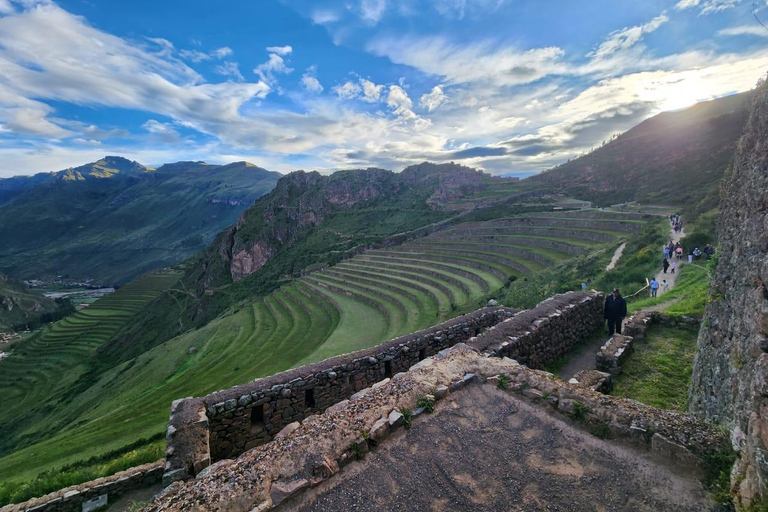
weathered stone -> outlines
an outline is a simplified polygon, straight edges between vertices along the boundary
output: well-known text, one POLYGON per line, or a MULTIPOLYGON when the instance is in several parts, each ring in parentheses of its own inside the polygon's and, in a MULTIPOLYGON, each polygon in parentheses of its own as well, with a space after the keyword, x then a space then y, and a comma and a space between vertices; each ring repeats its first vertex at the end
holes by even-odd
POLYGON ((390 430, 394 430, 404 425, 404 416, 399 411, 393 410, 388 417, 388 422, 390 430))
POLYGON ((434 395, 437 400, 444 398, 449 392, 449 387, 444 385, 440 385, 435 388, 434 395))
POLYGON ((539 390, 535 388, 528 388, 523 390, 522 394, 525 396, 530 399, 535 400, 543 398, 543 393, 539 390))
POLYGON ((370 440, 376 443, 379 443, 385 440, 389 435, 390 431, 388 419, 383 418, 376 421, 373 425, 368 434, 370 440))
POLYGON ((291 389, 289 388, 283 388, 280 393, 283 398, 288 398, 292 397, 293 393, 291 389))
POLYGON ((300 427, 300 422, 292 422, 287 425, 274 436, 275 439, 277 439, 289 436, 293 432, 300 427))
POLYGON ((311 486, 308 479, 297 479, 289 481, 279 480, 272 483, 270 490, 270 497, 272 502, 272 506, 276 506, 303 490, 311 486))
POLYGON ((239 400, 238 401, 238 405, 243 406, 245 406, 252 402, 252 398, 250 394, 246 394, 246 395, 241 396, 239 400))

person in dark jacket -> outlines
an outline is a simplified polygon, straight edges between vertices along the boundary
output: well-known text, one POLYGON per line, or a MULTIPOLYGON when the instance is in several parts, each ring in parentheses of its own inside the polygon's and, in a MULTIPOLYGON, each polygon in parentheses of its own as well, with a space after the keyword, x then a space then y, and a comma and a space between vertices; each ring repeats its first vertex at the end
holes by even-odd
POLYGON ((612 293, 606 298, 604 314, 608 324, 608 332, 609 336, 613 335, 614 333, 621 334, 622 321, 627 315, 627 307, 625 299, 620 294, 619 289, 614 289, 612 293))

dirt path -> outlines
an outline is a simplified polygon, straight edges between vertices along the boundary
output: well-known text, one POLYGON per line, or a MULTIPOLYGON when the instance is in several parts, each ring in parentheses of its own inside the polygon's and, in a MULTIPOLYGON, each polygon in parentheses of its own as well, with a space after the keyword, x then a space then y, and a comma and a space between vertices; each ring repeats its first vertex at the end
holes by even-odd
POLYGON ((473 512, 497 510, 523 512, 556 511, 583 512, 705 512, 713 508, 691 468, 673 469, 620 443, 602 440, 491 385, 472 386, 441 401, 434 414, 416 418, 410 431, 400 430, 364 459, 345 468, 342 475, 316 487, 285 507, 284 511, 403 511, 407 510, 473 512))
MULTIPOLYGON (((685 252, 686 248, 684 248, 684 253, 682 259, 673 258, 670 262, 673 260, 677 262, 675 273, 671 273, 668 269, 666 275, 663 271, 663 267, 658 270, 656 274, 656 277, 660 284, 665 279, 669 285, 669 290, 674 289, 677 279, 682 269, 687 263, 687 253, 685 252)), ((670 239, 676 244, 682 237, 686 236, 684 228, 680 233, 676 233, 673 229, 670 228, 670 239)), ((658 295, 662 295, 664 293, 660 285, 658 295)))
POLYGON ((604 331, 604 335, 595 340, 581 346, 572 353, 567 363, 562 366, 557 372, 557 376, 564 381, 568 381, 575 376, 575 374, 581 371, 595 369, 596 363, 596 354, 607 340, 607 336, 604 331))
POLYGON ((611 260, 604 270, 609 271, 613 269, 622 255, 625 247, 626 247, 626 243, 622 243, 616 250, 611 260))

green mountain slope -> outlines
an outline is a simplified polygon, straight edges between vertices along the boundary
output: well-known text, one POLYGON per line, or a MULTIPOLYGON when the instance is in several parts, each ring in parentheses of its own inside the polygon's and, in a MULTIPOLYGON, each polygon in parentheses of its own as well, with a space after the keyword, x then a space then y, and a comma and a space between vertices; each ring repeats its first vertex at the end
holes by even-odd
POLYGON ((72 304, 66 300, 53 300, 33 291, 22 282, 12 279, 0 274, 0 332, 9 332, 27 327, 33 328, 40 324, 57 320, 74 311, 72 304))
POLYGON ((694 207, 701 212, 717 206, 718 191, 717 184, 722 178, 736 147, 736 143, 746 122, 752 91, 698 104, 685 110, 663 113, 647 120, 595 151, 526 180, 560 188, 577 197, 594 201, 602 205, 636 200, 645 203, 667 204, 694 207))
MULTIPOLYGON (((243 162, 220 166, 196 162, 178 162, 153 170, 119 157, 108 157, 95 163, 73 169, 29 178, 31 186, 19 186, 20 177, 5 185, 6 201, 0 205, 0 237, 4 242, 0 250, 0 269, 11 275, 26 279, 65 275, 80 279, 92 279, 103 284, 122 284, 148 270, 178 263, 206 246, 215 235, 231 223, 256 199, 273 188, 280 175, 243 162)), ((1 191, 6 180, 0 180, 1 191)))

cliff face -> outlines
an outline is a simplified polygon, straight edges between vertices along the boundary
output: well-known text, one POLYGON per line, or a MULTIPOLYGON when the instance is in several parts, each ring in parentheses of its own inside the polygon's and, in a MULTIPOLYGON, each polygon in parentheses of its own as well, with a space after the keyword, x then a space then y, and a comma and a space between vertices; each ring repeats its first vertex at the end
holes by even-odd
POLYGON ((699 338, 689 403, 693 412, 704 419, 731 426, 733 443, 740 456, 732 476, 732 482, 743 503, 751 503, 761 494, 767 498, 768 468, 768 90, 764 81, 757 89, 748 121, 729 170, 722 185, 718 229, 720 241, 719 263, 711 284, 711 302, 708 306, 699 338))
POLYGON ((280 247, 294 241, 304 229, 319 225, 330 213, 350 207, 362 202, 371 201, 398 193, 402 187, 398 175, 380 168, 336 173, 330 176, 323 176, 316 172, 295 172, 282 178, 273 191, 241 215, 236 224, 219 237, 216 252, 228 268, 232 280, 237 281, 262 268, 275 254, 280 247))

